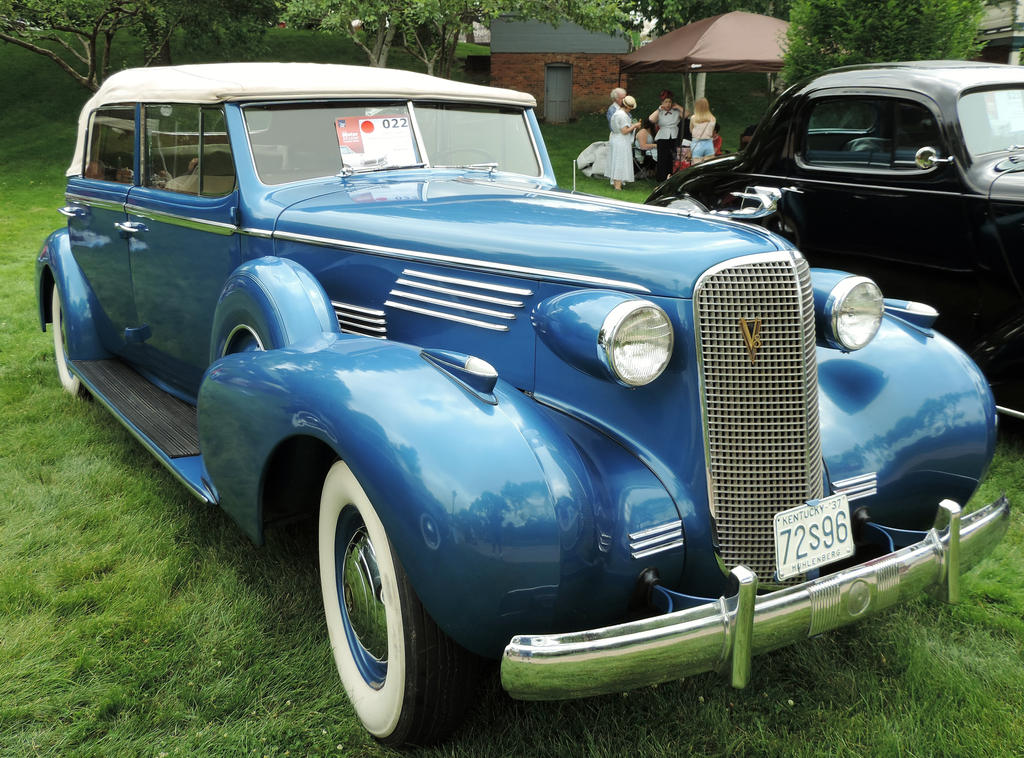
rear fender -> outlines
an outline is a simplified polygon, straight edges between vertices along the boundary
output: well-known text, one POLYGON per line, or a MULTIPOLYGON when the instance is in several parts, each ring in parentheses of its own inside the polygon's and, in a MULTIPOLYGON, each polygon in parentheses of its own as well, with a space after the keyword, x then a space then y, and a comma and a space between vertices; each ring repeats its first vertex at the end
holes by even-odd
POLYGON ((268 350, 315 340, 325 333, 339 333, 339 327, 327 294, 308 270, 292 260, 271 256, 245 262, 230 275, 220 295, 214 316, 211 338, 210 363, 252 341, 246 342, 239 337, 253 336, 258 339, 260 348, 268 350))
MULTIPOLYGON (((834 490, 844 491, 843 482, 874 473, 877 481, 877 494, 867 494, 850 502, 852 510, 866 505, 874 520, 894 527, 919 529, 930 524, 939 502, 948 498, 966 504, 986 470, 994 450, 996 433, 996 414, 994 401, 984 376, 966 354, 946 338, 886 315, 875 339, 860 351, 846 353, 830 348, 818 347, 820 403, 823 455, 834 490)), ((862 495, 864 482, 856 483, 862 495)))
POLYGON ((200 439, 206 467, 229 514, 258 542, 262 536, 261 494, 266 463, 280 443, 298 436, 314 437, 332 448, 352 469, 378 512, 395 549, 425 607, 448 634, 476 653, 497 656, 513 632, 525 628, 553 628, 560 584, 566 575, 595 565, 592 504, 595 497, 581 455, 565 433, 529 399, 499 379, 492 396, 477 395, 410 346, 363 337, 321 334, 316 343, 271 351, 231 354, 210 366, 198 395, 200 439))
POLYGON ((60 229, 51 234, 43 244, 36 262, 36 286, 40 323, 43 332, 51 319, 51 286, 55 284, 61 296, 66 336, 65 344, 70 360, 93 360, 109 358, 111 354, 102 346, 96 326, 96 318, 101 312, 94 294, 72 254, 67 229, 60 229))

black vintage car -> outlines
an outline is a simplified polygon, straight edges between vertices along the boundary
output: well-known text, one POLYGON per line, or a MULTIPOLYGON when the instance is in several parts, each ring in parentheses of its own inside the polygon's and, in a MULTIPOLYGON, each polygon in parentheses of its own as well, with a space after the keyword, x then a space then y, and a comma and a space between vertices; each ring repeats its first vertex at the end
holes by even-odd
POLYGON ((937 328, 962 345, 986 372, 1002 412, 1024 418, 1024 313, 1021 284, 1024 277, 1024 67, 957 61, 880 64, 836 69, 799 83, 781 95, 758 126, 750 145, 740 153, 709 162, 672 176, 651 194, 649 205, 702 207, 714 212, 757 221, 793 240, 814 266, 833 267, 871 276, 888 294, 907 299, 910 310, 928 311, 923 302, 939 309, 937 328))

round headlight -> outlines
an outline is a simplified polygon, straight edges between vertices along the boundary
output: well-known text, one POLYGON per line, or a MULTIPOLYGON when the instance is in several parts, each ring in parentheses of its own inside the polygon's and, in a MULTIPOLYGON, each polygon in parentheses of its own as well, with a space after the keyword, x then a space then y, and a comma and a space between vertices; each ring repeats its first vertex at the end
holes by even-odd
POLYGON ((628 386, 643 386, 653 381, 663 372, 672 354, 673 342, 673 332, 671 323, 663 310, 651 302, 640 300, 631 300, 619 304, 611 310, 605 318, 598 337, 599 348, 603 362, 618 381, 628 386))
POLYGON ((830 292, 827 303, 828 321, 831 333, 829 341, 836 347, 849 351, 858 350, 866 346, 875 336, 881 323, 884 305, 881 291, 873 281, 865 277, 851 276, 841 280, 830 292))

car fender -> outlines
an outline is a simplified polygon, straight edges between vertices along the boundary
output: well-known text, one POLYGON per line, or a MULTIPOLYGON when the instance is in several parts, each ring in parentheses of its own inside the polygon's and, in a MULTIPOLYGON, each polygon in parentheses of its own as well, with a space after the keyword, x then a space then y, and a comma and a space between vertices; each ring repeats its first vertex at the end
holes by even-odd
POLYGON ((68 232, 65 228, 53 232, 44 243, 36 260, 36 287, 40 324, 43 332, 51 319, 51 301, 50 283, 55 284, 62 298, 66 337, 65 343, 69 358, 73 360, 95 360, 109 358, 111 354, 102 346, 96 326, 96 316, 101 313, 96 297, 72 253, 68 232))
POLYGON ((866 505, 873 519, 891 526, 908 528, 929 520, 941 500, 949 498, 965 504, 977 487, 995 450, 996 412, 993 396, 980 370, 962 350, 943 336, 886 314, 875 339, 860 351, 846 353, 826 347, 818 347, 819 391, 823 456, 834 491, 850 490, 852 510, 866 505), (871 493, 871 474, 878 493, 871 493))
POLYGON ((198 397, 200 442, 206 466, 226 511, 258 542, 262 533, 261 494, 266 464, 279 445, 300 435, 320 440, 348 464, 376 508, 396 552, 426 609, 448 635, 475 652, 496 657, 512 634, 525 628, 554 628, 560 602, 559 587, 566 575, 595 565, 592 504, 595 499, 583 459, 571 440, 533 401, 499 379, 491 395, 475 392, 412 346, 351 335, 322 334, 313 342, 277 350, 231 354, 211 365, 203 380, 198 397))
POLYGON ((308 270, 294 261, 274 256, 267 256, 242 263, 228 278, 219 297, 214 315, 211 337, 210 363, 235 350, 234 338, 243 330, 258 339, 260 348, 269 350, 315 339, 325 333, 339 333, 338 322, 326 292, 308 270))

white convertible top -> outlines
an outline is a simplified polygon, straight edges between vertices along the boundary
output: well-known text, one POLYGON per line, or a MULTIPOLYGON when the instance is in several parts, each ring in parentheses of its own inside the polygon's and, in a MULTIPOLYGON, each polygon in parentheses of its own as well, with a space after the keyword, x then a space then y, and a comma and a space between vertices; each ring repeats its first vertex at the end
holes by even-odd
POLYGON ((536 99, 531 95, 511 90, 463 83, 403 70, 331 64, 254 62, 250 63, 224 63, 126 69, 110 76, 84 106, 80 115, 75 154, 67 176, 79 175, 84 161, 86 132, 91 112, 104 105, 144 102, 181 103, 216 103, 228 101, 340 98, 423 98, 527 107, 536 107, 536 99))

